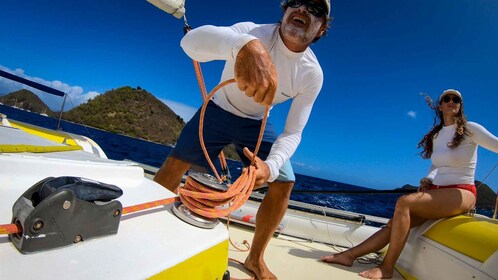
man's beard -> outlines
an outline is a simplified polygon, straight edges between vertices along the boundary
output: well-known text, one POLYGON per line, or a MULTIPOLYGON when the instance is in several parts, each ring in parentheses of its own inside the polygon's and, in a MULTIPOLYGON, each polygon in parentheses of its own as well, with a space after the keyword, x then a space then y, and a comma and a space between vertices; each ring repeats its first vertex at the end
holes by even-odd
POLYGON ((283 35, 284 34, 286 34, 286 39, 295 43, 300 44, 311 42, 314 38, 313 34, 307 30, 295 26, 291 24, 286 24, 281 26, 283 35))

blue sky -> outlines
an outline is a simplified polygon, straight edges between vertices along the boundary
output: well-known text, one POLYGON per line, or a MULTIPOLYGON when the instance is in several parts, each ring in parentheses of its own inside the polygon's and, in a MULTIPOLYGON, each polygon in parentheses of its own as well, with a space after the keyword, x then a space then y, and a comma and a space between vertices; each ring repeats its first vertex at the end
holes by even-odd
MULTIPOLYGON (((378 189, 392 189, 408 183, 415 185, 427 172, 430 162, 419 157, 416 144, 432 125, 433 113, 426 105, 420 93, 426 93, 436 99, 445 88, 457 88, 464 96, 466 113, 469 120, 479 123, 498 136, 498 0, 341 0, 332 2, 333 24, 327 36, 312 46, 324 69, 324 85, 315 105, 301 143, 291 161, 297 173, 378 189)), ((14 72, 69 93, 73 102, 77 104, 111 89, 123 86, 142 87, 167 104, 186 120, 202 103, 191 61, 181 50, 179 43, 183 35, 183 21, 165 13, 144 0, 72 0, 23 1, 2 0, 0 4, 0 69, 14 72)), ((281 16, 279 1, 186 1, 188 23, 193 27, 206 24, 229 25, 241 21, 264 23, 277 22, 281 16)), ((483 180, 498 160, 498 156, 480 147, 476 179, 483 180)), ((201 64, 208 90, 218 83, 222 62, 211 62, 201 64)), ((290 102, 273 107, 269 120, 281 131, 290 102)), ((19 85, 0 79, 0 95, 19 89, 19 85)), ((498 187, 498 169, 485 180, 495 191, 498 187)), ((41 96, 55 109, 60 106, 60 101, 41 96)))

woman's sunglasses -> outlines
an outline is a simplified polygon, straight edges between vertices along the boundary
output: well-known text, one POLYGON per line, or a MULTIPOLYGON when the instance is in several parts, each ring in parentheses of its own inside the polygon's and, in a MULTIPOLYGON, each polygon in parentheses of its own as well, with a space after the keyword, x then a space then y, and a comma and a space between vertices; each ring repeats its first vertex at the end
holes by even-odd
POLYGON ((293 8, 297 8, 303 5, 306 5, 307 9, 308 12, 316 17, 323 17, 326 13, 326 9, 323 5, 318 3, 311 0, 288 0, 287 2, 287 6, 293 8))
POLYGON ((454 102, 452 103, 459 104, 461 102, 461 98, 457 96, 455 96, 451 97, 447 95, 442 98, 443 103, 444 102, 447 103, 451 100, 454 102))

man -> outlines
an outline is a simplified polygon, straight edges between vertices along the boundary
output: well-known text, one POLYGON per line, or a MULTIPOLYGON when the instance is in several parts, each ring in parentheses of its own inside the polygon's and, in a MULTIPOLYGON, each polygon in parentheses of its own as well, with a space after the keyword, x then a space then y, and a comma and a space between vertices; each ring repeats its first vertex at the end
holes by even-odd
MULTIPOLYGON (((245 22, 228 27, 202 26, 187 33, 181 42, 182 49, 193 59, 202 62, 214 60, 226 60, 220 81, 235 78, 236 82, 221 88, 207 106, 204 124, 204 142, 211 158, 215 158, 225 145, 234 143, 245 165, 249 164, 257 141, 265 107, 280 103, 292 98, 292 104, 288 114, 284 131, 277 138, 271 125, 267 124, 259 153, 256 159, 256 187, 268 183, 269 189, 257 213, 255 233, 251 249, 244 265, 249 270, 255 273, 257 279, 277 279, 265 264, 263 256, 266 246, 285 213, 295 177, 289 160, 299 144, 302 132, 307 122, 314 102, 322 86, 323 74, 317 59, 309 46, 326 33, 330 19, 330 0, 288 0, 282 3, 283 17, 279 24, 257 24, 245 22)), ((196 114, 183 130, 176 145, 154 178, 158 183, 175 192, 181 181, 183 175, 194 164, 208 167, 198 139, 199 112, 196 114)))

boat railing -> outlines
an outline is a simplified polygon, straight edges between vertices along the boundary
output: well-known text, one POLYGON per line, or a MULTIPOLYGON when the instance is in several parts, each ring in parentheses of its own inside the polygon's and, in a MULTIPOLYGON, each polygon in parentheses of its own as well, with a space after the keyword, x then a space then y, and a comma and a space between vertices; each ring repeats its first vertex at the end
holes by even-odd
POLYGON ((498 190, 497 193, 496 200, 495 204, 494 211, 492 219, 496 219, 497 215, 498 203, 498 190))
MULTIPOLYGON (((306 212, 333 218, 346 219, 351 221, 363 223, 367 223, 376 226, 381 226, 387 224, 389 219, 382 217, 375 216, 362 214, 344 210, 336 209, 318 205, 316 205, 298 201, 290 200, 288 208, 306 212)), ((256 192, 253 192, 250 197, 250 199, 260 201, 264 198, 264 194, 256 192)))
MULTIPOLYGON (((331 208, 297 201, 291 200, 289 202, 289 209, 293 209, 327 217, 343 219, 349 220, 355 222, 363 223, 367 223, 376 226, 381 226, 387 224, 389 219, 381 217, 369 215, 362 214, 349 211, 331 208)), ((144 173, 147 178, 152 178, 159 169, 159 168, 149 165, 137 162, 134 162, 138 165, 144 169, 144 173)), ((261 201, 265 195, 262 193, 257 192, 253 192, 250 197, 251 200, 261 201)))
POLYGON ((63 97, 63 100, 58 121, 57 128, 55 128, 59 131, 62 118, 62 113, 64 112, 64 108, 66 100, 68 96, 66 93, 61 91, 42 84, 26 79, 8 72, 1 70, 0 71, 0 77, 4 77, 4 78, 18 82, 39 90, 50 94, 58 96, 63 97))

